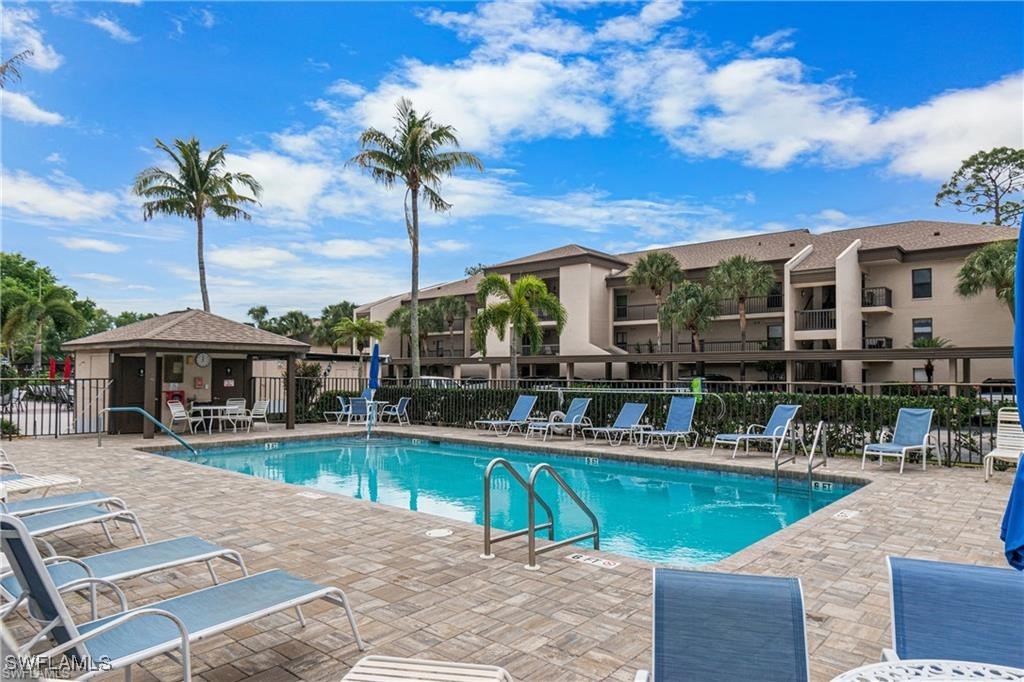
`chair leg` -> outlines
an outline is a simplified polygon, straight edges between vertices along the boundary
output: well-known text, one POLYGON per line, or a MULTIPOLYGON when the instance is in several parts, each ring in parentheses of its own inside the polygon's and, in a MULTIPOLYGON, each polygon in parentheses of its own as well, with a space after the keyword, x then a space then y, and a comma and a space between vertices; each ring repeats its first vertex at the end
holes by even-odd
POLYGON ((216 574, 215 570, 213 566, 212 560, 208 560, 205 562, 212 579, 214 585, 219 584, 219 580, 216 574))

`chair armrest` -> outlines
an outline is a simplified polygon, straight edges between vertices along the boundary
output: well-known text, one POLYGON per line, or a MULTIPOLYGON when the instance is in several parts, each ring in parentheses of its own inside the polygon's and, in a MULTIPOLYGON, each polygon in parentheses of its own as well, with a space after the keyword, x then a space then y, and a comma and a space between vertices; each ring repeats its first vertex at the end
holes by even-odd
POLYGON ((881 662, 892 662, 900 660, 894 649, 888 648, 883 648, 882 651, 881 662))
POLYGON ((189 644, 189 634, 186 626, 180 618, 165 610, 153 608, 144 608, 126 613, 97 628, 75 638, 57 647, 45 651, 40 655, 52 657, 65 652, 87 640, 114 628, 126 622, 142 616, 160 616, 171 620, 178 629, 182 640, 182 649, 188 656, 189 644))
POLYGON ((114 592, 118 599, 120 607, 119 613, 125 612, 128 608, 127 599, 123 591, 115 584, 111 581, 95 577, 79 578, 58 587, 58 592, 62 593, 70 591, 76 591, 87 585, 98 585, 108 587, 114 592))
POLYGON ((762 430, 767 427, 764 426, 766 425, 757 424, 752 424, 747 428, 746 433, 749 434, 753 433, 755 428, 758 428, 762 430))
POLYGON ((94 577, 94 573, 88 565, 80 559, 74 557, 62 555, 55 555, 43 558, 44 565, 59 562, 67 562, 75 564, 81 567, 89 577, 94 577))
POLYGON ((634 678, 634 682, 650 682, 650 672, 645 670, 638 670, 634 678))
POLYGON ((16 466, 12 463, 8 461, 4 460, 5 461, 0 461, 0 471, 4 470, 9 471, 13 473, 18 473, 16 466))

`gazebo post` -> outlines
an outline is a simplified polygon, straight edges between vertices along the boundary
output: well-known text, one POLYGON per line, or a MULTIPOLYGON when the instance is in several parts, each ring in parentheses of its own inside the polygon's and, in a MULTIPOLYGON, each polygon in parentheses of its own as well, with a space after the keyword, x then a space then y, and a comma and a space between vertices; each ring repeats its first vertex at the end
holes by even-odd
POLYGON ((295 354, 288 354, 286 357, 287 370, 286 368, 286 392, 287 398, 286 403, 286 429, 290 430, 295 428, 296 385, 295 366, 295 354))
MULTIPOLYGON (((145 354, 144 371, 145 376, 144 391, 144 409, 148 412, 154 409, 157 397, 156 393, 157 389, 157 359, 155 350, 147 350, 145 354)), ((143 439, 154 439, 154 425, 149 419, 143 419, 143 439)), ((161 417, 158 415, 153 415, 157 420, 161 417)))

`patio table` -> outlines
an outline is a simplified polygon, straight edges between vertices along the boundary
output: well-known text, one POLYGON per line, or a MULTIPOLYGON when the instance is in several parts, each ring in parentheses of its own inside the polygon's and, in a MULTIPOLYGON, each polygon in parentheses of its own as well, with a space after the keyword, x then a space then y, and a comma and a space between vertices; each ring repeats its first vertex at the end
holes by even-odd
MULTIPOLYGON (((203 419, 203 424, 207 433, 212 432, 212 427, 214 420, 218 420, 218 430, 223 431, 223 422, 228 419, 225 413, 231 411, 237 414, 244 414, 244 409, 239 413, 239 408, 235 406, 208 404, 193 404, 190 409, 190 414, 198 414, 201 419, 203 419)), ((237 432, 237 424, 233 429, 237 432)))
POLYGON ((1012 680, 1019 681, 1024 680, 1024 669, 1007 666, 965 661, 943 660, 907 659, 909 660, 888 661, 864 666, 847 672, 833 678, 832 682, 896 682, 904 680, 1012 680))

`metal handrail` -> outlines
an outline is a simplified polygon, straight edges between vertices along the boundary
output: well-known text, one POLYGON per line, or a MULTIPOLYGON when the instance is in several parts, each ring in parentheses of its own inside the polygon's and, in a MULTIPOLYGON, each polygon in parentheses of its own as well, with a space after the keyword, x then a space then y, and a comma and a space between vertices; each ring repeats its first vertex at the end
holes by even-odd
POLYGON ((554 540, 553 514, 549 505, 541 497, 530 495, 531 489, 526 480, 519 474, 508 460, 504 458, 494 458, 486 467, 483 480, 484 490, 484 551, 480 558, 488 559, 495 558, 490 546, 494 543, 520 536, 530 533, 531 543, 534 531, 548 529, 549 540, 554 540), (523 488, 531 500, 529 515, 530 523, 526 529, 511 532, 491 538, 491 508, 490 499, 492 474, 499 466, 505 469, 523 488), (534 527, 534 515, 533 498, 546 512, 548 519, 547 523, 534 527))
MULTIPOLYGON (((564 480, 552 466, 546 463, 540 463, 533 468, 530 475, 528 487, 528 558, 529 562, 526 566, 526 570, 539 570, 536 560, 537 555, 566 545, 575 543, 592 537, 594 550, 599 550, 599 523, 596 516, 589 507, 564 480), (535 527, 535 515, 534 500, 539 498, 536 492, 536 483, 538 476, 543 472, 547 472, 562 489, 589 518, 592 524, 592 531, 547 545, 541 548, 536 548, 536 538, 533 531, 542 527, 535 527)), ((553 533, 548 537, 553 541, 553 533)))
MULTIPOLYGON (((134 413, 139 414, 150 421, 162 431, 166 433, 198 458, 198 453, 195 448, 144 409, 139 407, 129 406, 131 407, 108 407, 101 410, 100 415, 101 419, 107 412, 120 413, 134 413)), ((105 425, 101 423, 97 435, 97 446, 102 448, 102 437, 105 425)))
POLYGON ((822 466, 827 466, 827 435, 824 429, 825 421, 819 421, 815 429, 810 449, 808 449, 802 435, 799 439, 795 439, 795 429, 791 429, 791 443, 792 449, 789 457, 781 458, 781 446, 774 459, 774 474, 777 493, 780 486, 780 465, 796 461, 797 455, 794 444, 798 443, 804 454, 808 459, 807 466, 807 479, 809 492, 813 491, 813 483, 812 474, 815 469, 822 466), (815 462, 815 454, 820 439, 822 446, 822 459, 815 462))

